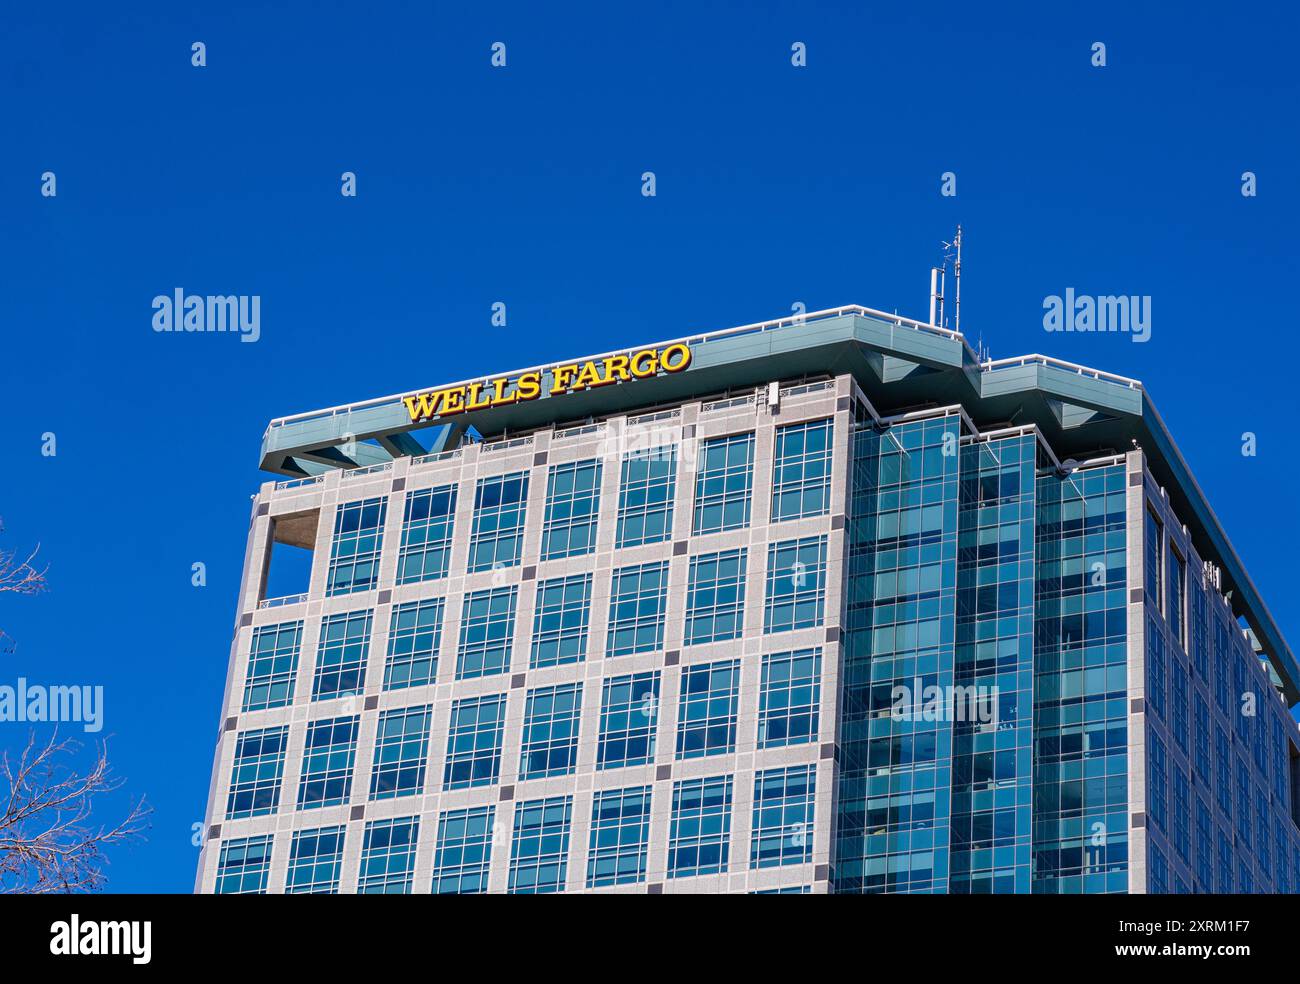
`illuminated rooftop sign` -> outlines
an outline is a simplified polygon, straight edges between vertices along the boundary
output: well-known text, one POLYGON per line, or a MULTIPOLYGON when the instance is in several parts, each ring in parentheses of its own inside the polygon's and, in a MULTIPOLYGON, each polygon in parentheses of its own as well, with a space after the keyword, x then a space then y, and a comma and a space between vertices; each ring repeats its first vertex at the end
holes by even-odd
POLYGON ((514 377, 504 376, 478 383, 462 384, 404 397, 403 402, 413 422, 449 417, 466 412, 536 400, 542 396, 544 376, 549 373, 551 381, 547 395, 556 396, 653 377, 663 373, 676 373, 688 368, 692 359, 691 349, 685 344, 676 342, 661 349, 649 348, 626 355, 616 355, 596 360, 556 365, 546 370, 531 370, 514 377))

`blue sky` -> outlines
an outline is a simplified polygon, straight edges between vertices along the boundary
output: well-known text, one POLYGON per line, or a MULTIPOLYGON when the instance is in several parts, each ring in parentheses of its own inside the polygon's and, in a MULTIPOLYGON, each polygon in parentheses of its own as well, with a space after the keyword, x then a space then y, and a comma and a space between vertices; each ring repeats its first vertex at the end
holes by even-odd
MULTIPOLYGON (((189 891, 197 859, 190 826, 203 818, 246 531, 262 430, 272 417, 631 344, 854 302, 923 319, 939 242, 964 225, 963 329, 1002 357, 1037 351, 1143 379, 1286 634, 1300 645, 1300 617, 1287 564, 1300 547, 1290 494, 1300 469, 1287 429, 1294 418, 1297 336, 1287 307, 1297 236, 1295 12, 1198 4, 924 5, 670 3, 637 5, 242 3, 138 3, 121 10, 90 3, 15 7, 0 43, 0 126, 0 393, 0 509, 9 549, 40 543, 51 585, 44 597, 0 600, 0 623, 19 643, 0 663, 0 681, 103 684, 112 761, 127 783, 103 818, 143 793, 156 810, 147 843, 113 853, 109 889, 189 891), (175 290, 261 295, 262 339, 153 333, 151 299, 175 290), (1152 339, 1043 332, 1043 298, 1066 291, 1152 296, 1152 339), (339 195, 341 172, 357 173, 357 197, 339 195), (508 327, 490 326, 492 302, 507 303, 508 327), (207 44, 207 67, 190 66, 192 42, 207 44), (56 172, 57 197, 40 196, 43 171, 56 172), (940 196, 942 172, 957 174, 957 196, 940 196), (207 564, 207 587, 190 586, 193 562, 207 564), (1258 197, 1241 196, 1245 170, 1258 175, 1258 197), (506 43, 507 67, 489 65, 494 41, 506 43), (1107 66, 1090 65, 1092 42, 1107 44, 1107 66), (645 170, 656 172, 657 197, 640 195, 645 170), (1257 434, 1258 456, 1241 455, 1244 431, 1257 434), (807 44, 807 67, 791 66, 793 43, 807 44), (44 433, 56 434, 57 455, 41 456, 44 433)), ((24 726, 1 724, 0 747, 21 743, 24 726)))

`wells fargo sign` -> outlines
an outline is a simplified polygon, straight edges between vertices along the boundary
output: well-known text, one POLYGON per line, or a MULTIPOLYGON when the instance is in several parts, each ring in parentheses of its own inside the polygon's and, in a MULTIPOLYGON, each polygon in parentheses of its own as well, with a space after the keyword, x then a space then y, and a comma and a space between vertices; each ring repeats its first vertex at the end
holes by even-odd
POLYGON ((550 373, 549 395, 554 396, 625 382, 653 377, 661 373, 676 373, 685 369, 691 364, 692 354, 688 345, 677 343, 661 349, 644 349, 628 355, 615 355, 602 359, 554 366, 547 370, 533 370, 514 377, 506 376, 479 383, 473 383, 435 390, 402 398, 413 422, 456 415, 464 412, 534 400, 542 396, 544 375, 550 373))

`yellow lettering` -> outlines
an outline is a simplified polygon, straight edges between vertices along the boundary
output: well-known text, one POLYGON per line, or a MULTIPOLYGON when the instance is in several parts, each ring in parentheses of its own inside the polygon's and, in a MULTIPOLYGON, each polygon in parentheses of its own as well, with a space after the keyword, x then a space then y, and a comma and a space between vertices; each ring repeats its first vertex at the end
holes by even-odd
POLYGON ((665 372, 674 373, 684 370, 691 364, 692 354, 688 346, 681 343, 677 343, 666 348, 662 351, 659 362, 660 366, 665 372))
POLYGON ((602 385, 614 382, 617 380, 625 382, 630 380, 628 369, 628 357, 624 355, 610 357, 605 360, 605 378, 602 385))
POLYGON ((640 379, 654 376, 658 369, 657 353, 653 350, 641 350, 632 356, 630 362, 630 371, 633 377, 640 379))
POLYGON ((579 390, 594 386, 600 385, 601 381, 601 375, 599 370, 594 362, 589 361, 584 363, 577 377, 572 386, 572 389, 579 390))
POLYGON ((463 402, 465 394, 465 387, 460 387, 455 389, 442 391, 443 403, 442 415, 446 416, 458 414, 464 412, 466 408, 463 402))
POLYGON ((552 395, 563 393, 569 389, 573 375, 578 369, 577 364, 571 364, 552 367, 552 373, 553 383, 550 391, 552 395))
POLYGON ((422 419, 429 419, 437 416, 438 399, 445 394, 439 391, 435 391, 430 393, 420 394, 414 397, 410 396, 403 398, 412 422, 416 422, 422 419))
MULTIPOLYGON (((630 355, 615 355, 598 362, 593 361, 553 366, 550 371, 552 380, 551 395, 652 377, 660 371, 674 373, 687 369, 692 363, 692 352, 687 344, 677 343, 660 350, 644 349, 630 355)), ((413 422, 501 405, 538 399, 542 391, 543 371, 533 370, 520 375, 510 390, 511 377, 500 377, 488 383, 480 383, 403 397, 403 401, 413 422)))
POLYGON ((507 396, 505 393, 505 388, 509 382, 509 377, 501 377, 494 381, 494 391, 490 401, 492 405, 508 405, 512 404, 518 400, 519 396, 517 391, 511 393, 507 396))
POLYGON ((541 387, 541 372, 533 371, 521 375, 517 384, 517 396, 520 401, 527 401, 535 399, 540 395, 541 387))

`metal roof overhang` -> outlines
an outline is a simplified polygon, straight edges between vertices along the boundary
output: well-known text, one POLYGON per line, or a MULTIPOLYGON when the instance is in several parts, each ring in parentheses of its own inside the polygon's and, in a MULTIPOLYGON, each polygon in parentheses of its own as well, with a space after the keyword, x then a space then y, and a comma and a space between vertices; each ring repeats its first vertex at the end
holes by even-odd
MULTIPOLYGON (((1252 630, 1272 655, 1290 705, 1300 700, 1300 667, 1148 395, 1137 382, 1039 356, 980 364, 961 335, 863 309, 839 309, 850 312, 796 319, 688 338, 694 356, 687 371, 551 397, 546 377, 541 399, 472 411, 450 419, 457 426, 472 426, 483 435, 522 432, 561 423, 574 423, 805 376, 850 372, 881 415, 917 407, 961 404, 981 429, 998 424, 1036 424, 1061 461, 1129 451, 1135 443, 1143 449, 1154 477, 1168 490, 1174 509, 1187 522, 1197 552, 1221 567, 1225 591, 1234 590, 1252 630)), ((272 422, 263 441, 261 468, 295 477, 333 467, 358 467, 425 450, 404 435, 429 427, 441 429, 438 421, 414 424, 399 395, 272 422), (349 438, 356 448, 348 458, 338 450, 349 438)))

